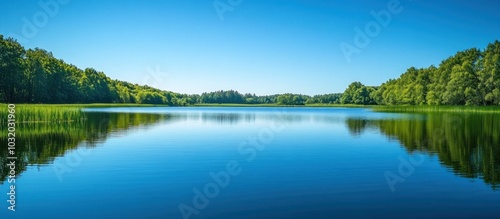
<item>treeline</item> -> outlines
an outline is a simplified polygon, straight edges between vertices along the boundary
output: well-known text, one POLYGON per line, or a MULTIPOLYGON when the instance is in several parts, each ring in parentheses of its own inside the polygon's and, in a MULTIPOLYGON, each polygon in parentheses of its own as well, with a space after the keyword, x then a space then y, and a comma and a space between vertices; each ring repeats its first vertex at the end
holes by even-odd
POLYGON ((227 91, 220 90, 214 92, 202 93, 198 99, 197 103, 213 103, 222 104, 226 103, 243 104, 270 104, 293 105, 304 105, 307 99, 311 98, 307 95, 295 94, 282 94, 270 95, 256 96, 258 95, 248 93, 244 94, 240 94, 239 92, 231 90, 227 91))
POLYGON ((282 94, 259 96, 252 94, 241 94, 236 91, 218 91, 194 95, 181 94, 117 80, 110 79, 103 73, 91 68, 82 70, 55 57, 49 52, 38 48, 25 50, 18 42, 11 38, 5 38, 0 34, 0 102, 17 103, 119 103, 164 104, 174 106, 181 106, 206 103, 211 104, 222 104, 226 103, 241 104, 268 104, 291 105, 319 104, 408 105, 500 105, 500 42, 496 41, 488 45, 485 50, 471 49, 461 52, 445 60, 437 67, 433 66, 419 69, 412 67, 398 78, 390 80, 380 86, 366 86, 359 82, 352 82, 343 93, 337 93, 311 96, 299 94, 282 94))
POLYGON ((83 70, 54 57, 51 53, 38 48, 25 50, 18 42, 11 38, 6 39, 0 34, 0 102, 17 103, 143 103, 177 105, 186 105, 194 103, 190 96, 157 89, 154 88, 111 79, 103 73, 91 68, 83 70))
POLYGON ((372 93, 372 98, 379 104, 396 105, 400 104, 419 105, 500 105, 500 42, 496 41, 487 46, 485 50, 481 51, 475 48, 460 52, 453 56, 441 62, 438 67, 432 66, 420 69, 410 68, 397 79, 392 79, 381 85, 379 89, 372 93))
MULTIPOLYGON (((399 105, 472 105, 476 106, 493 105, 500 105, 500 43, 498 40, 488 45, 483 51, 475 48, 463 51, 445 60, 437 67, 433 66, 418 69, 411 67, 397 79, 391 79, 379 86, 366 86, 359 82, 352 82, 343 93, 310 96, 297 94, 284 94, 268 96, 242 95, 232 91, 227 95, 236 95, 235 101, 231 102, 227 99, 221 102, 221 98, 216 98, 218 103, 275 103, 283 105, 326 104, 399 105)), ((197 102, 204 103, 215 95, 224 95, 224 91, 216 92, 197 102)))
POLYGON ((313 97, 297 94, 290 94, 259 96, 252 94, 241 94, 236 91, 219 91, 194 95, 181 94, 117 80, 107 77, 104 73, 91 68, 81 69, 54 57, 52 53, 38 48, 25 50, 18 42, 11 38, 5 38, 0 35, 0 84, 0 102, 9 103, 127 103, 150 104, 165 104, 173 106, 183 106, 201 103, 222 103, 268 104, 303 105, 309 100, 315 103, 333 103, 332 98, 324 98, 320 95, 313 97))

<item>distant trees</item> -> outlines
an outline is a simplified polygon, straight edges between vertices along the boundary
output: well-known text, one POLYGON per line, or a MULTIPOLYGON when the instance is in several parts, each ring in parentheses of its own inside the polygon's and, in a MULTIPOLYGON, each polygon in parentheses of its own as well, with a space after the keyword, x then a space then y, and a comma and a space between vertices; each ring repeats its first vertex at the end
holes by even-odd
POLYGON ((340 98, 342 97, 342 93, 334 93, 332 94, 316 95, 307 99, 306 102, 306 104, 340 104, 340 98))
POLYGON ((304 105, 306 102, 310 97, 306 95, 295 94, 285 93, 287 94, 282 94, 277 96, 277 104, 282 105, 304 105))
POLYGON ((241 94, 236 91, 231 90, 227 91, 223 91, 221 90, 219 91, 207 93, 202 93, 199 100, 199 103, 219 103, 217 104, 226 103, 245 103, 245 97, 241 94))
POLYGON ((352 82, 344 92, 340 98, 340 103, 345 104, 362 104, 366 105, 371 104, 375 104, 375 102, 371 95, 372 92, 376 91, 376 87, 366 86, 359 82, 352 82))
POLYGON ((197 98, 197 103, 206 103, 210 104, 214 103, 219 104, 228 104, 226 103, 235 104, 268 104, 272 103, 282 105, 304 105, 306 101, 310 98, 310 96, 297 94, 283 94, 263 96, 257 96, 254 94, 250 94, 248 93, 243 95, 236 91, 232 90, 225 91, 221 90, 213 92, 203 93, 197 98))
POLYGON ((152 92, 148 91, 140 91, 137 96, 137 103, 144 104, 162 104, 166 103, 166 97, 163 96, 157 93, 152 92))
POLYGON ((261 96, 257 96, 254 94, 252 94, 248 93, 244 95, 245 101, 245 103, 250 104, 263 104, 276 103, 278 95, 271 95, 261 96))

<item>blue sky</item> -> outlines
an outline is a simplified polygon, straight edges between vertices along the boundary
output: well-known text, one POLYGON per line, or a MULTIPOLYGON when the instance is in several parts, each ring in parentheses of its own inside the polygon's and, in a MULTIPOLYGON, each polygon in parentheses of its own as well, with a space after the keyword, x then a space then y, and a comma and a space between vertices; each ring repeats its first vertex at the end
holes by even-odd
POLYGON ((206 91, 234 89, 243 93, 270 94, 289 92, 293 93, 316 94, 342 92, 352 81, 359 81, 367 85, 378 85, 390 78, 396 78, 410 66, 425 67, 438 64, 444 59, 459 51, 473 47, 483 48, 489 43, 500 38, 500 2, 491 0, 468 1, 464 0, 371 0, 336 1, 304 0, 243 0, 237 5, 231 5, 235 0, 204 1, 194 0, 145 1, 83 0, 46 0, 34 1, 0 0, 0 35, 14 36, 27 48, 39 47, 53 52, 55 56, 82 68, 91 67, 104 72, 112 78, 142 84, 148 84, 167 90, 183 93, 200 93, 206 91), (355 46, 356 26, 364 32, 366 26, 375 23, 380 26, 379 30, 372 26, 370 41, 347 59, 339 45, 343 43, 355 46), (380 25, 370 12, 382 13, 381 9, 387 11, 392 17, 386 26, 380 25), (223 14, 223 21, 214 6, 214 2, 231 9, 223 14), (400 13, 391 13, 387 5, 396 3, 400 13), (47 11, 38 2, 49 4, 47 11), (33 24, 30 30, 27 23, 33 24))

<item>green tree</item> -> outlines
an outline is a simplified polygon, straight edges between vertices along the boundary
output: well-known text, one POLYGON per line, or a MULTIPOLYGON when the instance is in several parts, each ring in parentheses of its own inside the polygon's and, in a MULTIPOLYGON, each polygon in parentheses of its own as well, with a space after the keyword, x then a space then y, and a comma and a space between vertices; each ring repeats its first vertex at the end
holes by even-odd
POLYGON ((5 102, 18 102, 24 99, 22 96, 24 92, 23 93, 22 85, 24 74, 24 62, 25 50, 18 42, 11 38, 4 39, 3 35, 0 35, 0 101, 5 102))
POLYGON ((493 43, 489 44, 483 53, 483 58, 479 61, 480 69, 478 75, 478 80, 480 81, 478 89, 482 96, 484 96, 484 105, 500 105, 500 44, 498 40, 493 43))
POLYGON ((375 92, 376 88, 374 87, 368 87, 359 82, 352 82, 348 87, 343 93, 341 98, 340 99, 340 103, 345 104, 373 104, 376 102, 372 99, 371 94, 373 92, 375 92))

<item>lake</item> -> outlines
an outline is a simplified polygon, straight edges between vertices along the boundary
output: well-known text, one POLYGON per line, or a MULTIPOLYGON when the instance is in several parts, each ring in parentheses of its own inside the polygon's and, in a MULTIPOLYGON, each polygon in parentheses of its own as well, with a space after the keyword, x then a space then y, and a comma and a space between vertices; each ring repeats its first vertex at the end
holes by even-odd
MULTIPOLYGON (((250 107, 133 107, 129 108, 96 108, 86 109, 87 118, 84 122, 19 124, 17 128, 16 212, 7 211, 8 203, 3 201, 4 210, 0 210, 0 218, 285 218, 500 218, 500 116, 493 114, 426 113, 422 114, 380 113, 364 108, 250 107)), ((7 145, 3 143, 0 159, 5 164, 0 168, 3 182, 0 186, 6 201, 8 189, 7 145)), ((2 135, 1 142, 7 142, 6 137, 2 135)))

